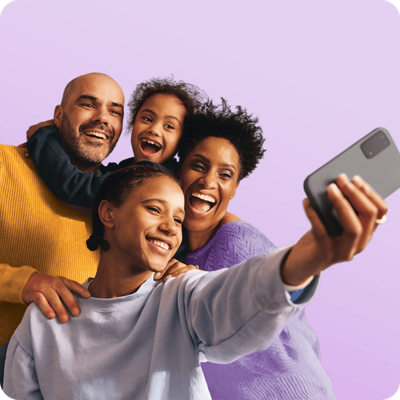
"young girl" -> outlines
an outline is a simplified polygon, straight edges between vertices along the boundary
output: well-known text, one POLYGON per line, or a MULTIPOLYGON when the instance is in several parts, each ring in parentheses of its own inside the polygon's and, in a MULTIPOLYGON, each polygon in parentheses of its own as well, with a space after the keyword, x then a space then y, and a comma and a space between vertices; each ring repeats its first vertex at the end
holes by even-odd
POLYGON ((89 209, 94 196, 105 177, 111 172, 123 167, 148 160, 163 165, 174 173, 177 169, 177 163, 174 158, 183 130, 184 116, 193 115, 200 105, 204 97, 204 93, 195 86, 181 81, 177 82, 172 79, 159 79, 148 80, 138 85, 132 95, 128 106, 129 114, 128 130, 132 132, 131 141, 134 157, 124 160, 118 164, 110 163, 105 167, 101 166, 99 173, 83 173, 74 166, 62 147, 57 129, 54 125, 41 126, 28 141, 27 148, 32 153, 32 159, 40 176, 55 196, 65 203, 80 208, 76 211, 85 212, 82 208, 89 209))

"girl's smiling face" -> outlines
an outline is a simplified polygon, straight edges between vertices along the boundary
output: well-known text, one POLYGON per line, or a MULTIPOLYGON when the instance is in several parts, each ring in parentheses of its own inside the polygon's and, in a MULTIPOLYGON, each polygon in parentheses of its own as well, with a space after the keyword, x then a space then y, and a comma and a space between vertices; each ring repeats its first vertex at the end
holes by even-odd
POLYGON ((182 135, 184 118, 186 113, 186 109, 178 98, 174 96, 166 94, 156 94, 148 97, 137 113, 133 127, 131 141, 133 151, 136 162, 148 160, 161 164, 172 158, 176 154, 179 141, 182 135))
POLYGON ((208 137, 197 144, 193 150, 187 156, 180 170, 180 177, 185 199, 185 227, 190 231, 203 231, 216 228, 226 213, 229 202, 233 197, 236 189, 239 184, 238 179, 240 171, 240 162, 239 155, 234 146, 226 139, 214 137, 208 137))
POLYGON ((161 176, 145 180, 138 189, 131 191, 123 205, 115 206, 105 200, 101 203, 99 209, 105 201, 104 207, 109 207, 109 222, 102 222, 108 228, 105 232, 105 239, 110 243, 110 248, 121 262, 130 266, 137 272, 146 270, 154 272, 163 270, 178 248, 182 240, 182 224, 184 217, 184 199, 182 191, 178 184, 169 177, 161 176))

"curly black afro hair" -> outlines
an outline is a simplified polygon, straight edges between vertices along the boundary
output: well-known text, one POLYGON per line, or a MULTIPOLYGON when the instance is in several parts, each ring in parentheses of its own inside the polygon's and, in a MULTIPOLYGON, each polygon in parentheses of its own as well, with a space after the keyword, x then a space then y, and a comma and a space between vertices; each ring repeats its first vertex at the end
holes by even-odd
POLYGON ((203 104, 196 114, 189 116, 185 119, 183 135, 178 150, 179 161, 182 165, 186 158, 199 142, 209 137, 214 137, 227 139, 235 148, 239 154, 240 166, 239 180, 245 178, 254 170, 266 151, 263 148, 264 140, 261 127, 257 125, 259 119, 247 113, 246 110, 239 106, 236 107, 236 112, 232 111, 225 99, 221 98, 222 102, 220 105, 216 105, 210 100, 203 104))
POLYGON ((204 91, 203 91, 196 86, 182 81, 174 81, 173 76, 166 78, 152 78, 151 80, 143 82, 137 85, 131 96, 130 100, 128 104, 129 114, 127 130, 130 132, 132 130, 135 119, 138 112, 146 100, 153 95, 158 94, 165 94, 173 96, 179 99, 186 110, 186 115, 193 115, 207 97, 204 91))

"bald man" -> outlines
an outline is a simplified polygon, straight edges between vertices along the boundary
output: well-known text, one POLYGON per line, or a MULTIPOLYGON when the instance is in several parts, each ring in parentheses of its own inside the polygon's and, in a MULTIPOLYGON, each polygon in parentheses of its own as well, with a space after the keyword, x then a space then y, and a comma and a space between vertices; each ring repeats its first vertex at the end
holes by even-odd
MULTIPOLYGON (((25 149, 12 146, 0 145, 0 213, 1 217, 0 248, 0 346, 10 338, 22 319, 27 304, 35 302, 49 318, 58 317, 61 322, 68 321, 68 314, 64 306, 68 308, 72 316, 79 315, 79 309, 71 291, 88 298, 90 293, 79 285, 89 277, 95 275, 100 253, 87 250, 85 243, 91 232, 91 220, 63 205, 49 190, 39 176, 31 160, 24 157, 25 149)), ((93 172, 98 170, 102 162, 114 148, 122 131, 124 104, 124 96, 121 88, 113 79, 104 74, 94 73, 77 77, 66 86, 61 104, 56 106, 54 114, 54 121, 60 133, 62 145, 73 163, 83 172, 93 172)), ((0 364, 0 379, 2 373, 0 364)))

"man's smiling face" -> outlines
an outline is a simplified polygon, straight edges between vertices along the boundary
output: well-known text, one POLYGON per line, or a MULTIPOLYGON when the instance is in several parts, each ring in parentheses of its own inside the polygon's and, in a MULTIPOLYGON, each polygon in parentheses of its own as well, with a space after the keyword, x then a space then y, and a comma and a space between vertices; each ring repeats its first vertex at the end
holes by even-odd
POLYGON ((120 86, 112 79, 106 75, 100 74, 89 74, 77 78, 67 87, 61 105, 56 107, 54 118, 55 124, 59 130, 63 147, 75 165, 82 168, 97 166, 108 156, 115 146, 122 130, 124 97, 120 86))

